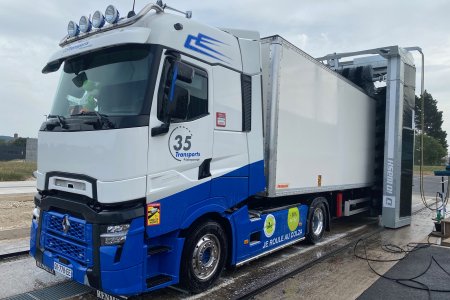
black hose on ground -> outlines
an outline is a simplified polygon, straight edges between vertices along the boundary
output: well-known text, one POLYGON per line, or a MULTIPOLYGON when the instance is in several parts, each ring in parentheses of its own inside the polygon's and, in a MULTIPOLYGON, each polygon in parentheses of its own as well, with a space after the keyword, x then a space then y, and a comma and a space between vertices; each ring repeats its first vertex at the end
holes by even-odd
POLYGON ((450 293, 450 290, 444 290, 431 288, 425 284, 418 281, 416 279, 426 274, 430 269, 433 262, 450 277, 450 272, 444 269, 434 256, 432 256, 428 265, 424 270, 417 275, 409 278, 395 278, 389 277, 378 272, 374 269, 370 262, 393 262, 400 261, 407 257, 408 254, 421 249, 430 247, 432 245, 438 245, 429 242, 430 234, 428 237, 427 243, 408 243, 405 249, 397 245, 389 244, 382 245, 381 249, 387 253, 403 254, 402 257, 395 259, 376 259, 368 257, 366 241, 363 239, 358 240, 354 247, 354 256, 358 258, 366 261, 369 267, 374 273, 380 277, 397 283, 404 286, 415 289, 426 291, 428 292, 429 299, 431 299, 431 292, 450 293), (364 256, 357 254, 357 247, 362 241, 364 252, 364 256), (407 284, 409 283, 413 283, 417 285, 407 284))

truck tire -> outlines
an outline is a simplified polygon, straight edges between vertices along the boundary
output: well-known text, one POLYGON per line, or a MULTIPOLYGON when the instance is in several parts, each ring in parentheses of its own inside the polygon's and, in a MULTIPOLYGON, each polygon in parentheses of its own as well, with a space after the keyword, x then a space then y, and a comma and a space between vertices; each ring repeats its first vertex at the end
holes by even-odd
POLYGON ((310 207, 310 211, 308 215, 308 231, 306 237, 307 242, 311 244, 316 244, 322 237, 326 228, 328 220, 326 207, 323 201, 315 199, 310 207))
POLYGON ((214 221, 208 221, 196 225, 191 229, 187 235, 184 245, 180 270, 180 285, 193 293, 198 293, 204 291, 214 283, 220 275, 225 265, 227 254, 227 243, 226 234, 221 225, 214 221))

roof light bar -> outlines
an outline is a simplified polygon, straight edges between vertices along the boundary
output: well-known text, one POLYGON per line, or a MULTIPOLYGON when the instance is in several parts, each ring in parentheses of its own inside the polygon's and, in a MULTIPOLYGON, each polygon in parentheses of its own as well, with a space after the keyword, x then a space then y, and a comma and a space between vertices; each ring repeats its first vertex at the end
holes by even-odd
POLYGON ((83 15, 80 19, 79 24, 79 28, 82 33, 86 33, 90 31, 92 27, 92 24, 89 18, 90 17, 84 16, 83 15))
POLYGON ((75 41, 86 38, 94 34, 107 31, 125 27, 135 23, 152 10, 154 10, 158 14, 164 12, 164 9, 157 4, 149 3, 137 14, 133 16, 126 18, 120 18, 119 12, 113 5, 109 5, 106 10, 104 18, 100 12, 95 12, 92 21, 91 26, 98 29, 98 30, 87 32, 85 34, 79 35, 79 29, 78 25, 74 21, 70 22, 68 28, 68 36, 64 37, 59 44, 62 47, 75 41), (114 26, 105 26, 105 21, 111 24, 114 24, 114 26))
POLYGON ((69 21, 67 29, 69 38, 70 37, 74 37, 78 35, 79 33, 79 28, 78 24, 73 21, 69 21))
POLYGON ((120 16, 119 12, 113 5, 109 5, 106 10, 105 13, 105 18, 108 23, 113 24, 117 23, 117 20, 118 22, 120 16))
POLYGON ((104 26, 105 22, 105 18, 103 14, 99 11, 96 11, 93 15, 92 20, 92 24, 94 28, 100 28, 104 26))

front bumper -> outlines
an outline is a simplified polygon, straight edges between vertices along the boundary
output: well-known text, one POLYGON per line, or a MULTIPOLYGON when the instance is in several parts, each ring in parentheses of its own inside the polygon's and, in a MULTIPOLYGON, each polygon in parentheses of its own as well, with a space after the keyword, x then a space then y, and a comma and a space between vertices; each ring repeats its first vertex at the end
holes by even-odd
POLYGON ((87 203, 64 196, 48 196, 42 197, 38 194, 35 198, 35 203, 41 209, 39 225, 34 218, 31 225, 30 253, 39 262, 52 270, 56 262, 72 269, 72 279, 78 282, 114 295, 133 295, 141 293, 146 289, 144 267, 147 249, 144 242, 144 233, 145 229, 144 218, 144 203, 123 207, 118 207, 114 209, 95 209, 87 203), (130 223, 130 227, 124 245, 102 246, 100 240, 100 234, 105 231, 107 225, 130 223), (52 220, 66 216, 70 219, 71 224, 80 224, 84 227, 76 232, 64 232, 61 225, 60 233, 57 220, 52 224, 52 220))

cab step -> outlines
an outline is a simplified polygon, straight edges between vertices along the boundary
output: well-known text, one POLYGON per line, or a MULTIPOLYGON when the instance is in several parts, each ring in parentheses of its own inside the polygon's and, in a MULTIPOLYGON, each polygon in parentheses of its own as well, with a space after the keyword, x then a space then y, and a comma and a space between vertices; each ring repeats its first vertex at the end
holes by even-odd
POLYGON ((165 283, 171 282, 173 278, 171 276, 165 275, 156 275, 158 276, 151 277, 146 280, 147 287, 148 289, 161 285, 165 283))

